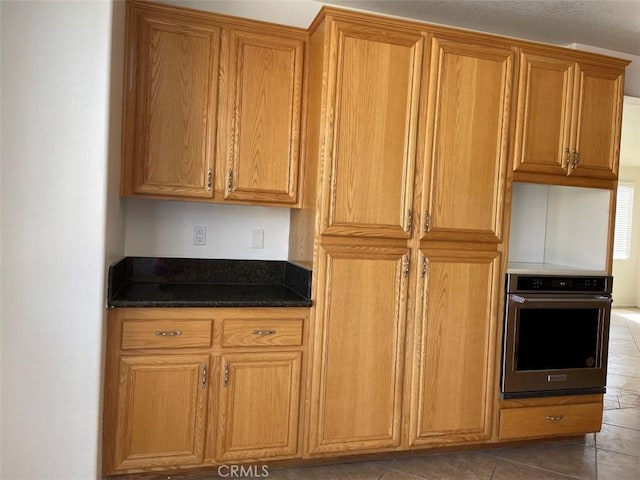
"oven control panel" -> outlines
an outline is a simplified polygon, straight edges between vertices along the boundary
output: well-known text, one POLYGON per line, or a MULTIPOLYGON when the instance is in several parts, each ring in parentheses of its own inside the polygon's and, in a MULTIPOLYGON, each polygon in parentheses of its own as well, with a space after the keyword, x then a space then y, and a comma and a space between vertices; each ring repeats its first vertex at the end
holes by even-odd
POLYGON ((579 276, 571 277, 567 276, 507 274, 507 293, 530 292, 578 292, 601 293, 611 293, 612 276, 579 276))

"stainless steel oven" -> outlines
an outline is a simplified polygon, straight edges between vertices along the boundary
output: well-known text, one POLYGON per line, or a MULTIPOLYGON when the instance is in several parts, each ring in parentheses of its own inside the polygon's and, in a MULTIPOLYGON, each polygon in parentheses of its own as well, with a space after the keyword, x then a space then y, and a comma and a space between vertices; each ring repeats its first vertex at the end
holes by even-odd
POLYGON ((587 393, 604 393, 606 382, 607 350, 611 308, 612 276, 569 276, 508 274, 506 284, 506 299, 502 375, 502 398, 587 393))

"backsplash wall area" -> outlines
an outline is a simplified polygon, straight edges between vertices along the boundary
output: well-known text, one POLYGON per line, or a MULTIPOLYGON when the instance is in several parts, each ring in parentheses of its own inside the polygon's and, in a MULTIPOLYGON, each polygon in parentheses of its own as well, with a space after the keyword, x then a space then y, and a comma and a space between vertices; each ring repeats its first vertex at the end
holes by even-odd
POLYGON ((243 259, 287 260, 288 254, 289 219, 290 209, 284 208, 229 205, 129 198, 126 202, 125 256, 142 256, 243 259), (206 226, 206 245, 194 245, 194 226, 206 226), (264 230, 264 244, 262 249, 252 247, 253 230, 264 230))

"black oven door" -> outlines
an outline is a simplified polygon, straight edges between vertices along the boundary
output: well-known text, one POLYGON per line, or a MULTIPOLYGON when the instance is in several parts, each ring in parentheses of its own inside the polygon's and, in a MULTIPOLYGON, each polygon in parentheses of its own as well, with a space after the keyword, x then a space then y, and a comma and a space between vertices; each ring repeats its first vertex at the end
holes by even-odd
POLYGON ((611 303, 611 296, 570 294, 530 294, 524 295, 508 294, 506 301, 506 317, 503 348, 502 389, 503 397, 552 393, 569 393, 575 390, 586 391, 603 391, 606 384, 606 365, 611 303), (516 393, 521 395, 508 395, 516 393))

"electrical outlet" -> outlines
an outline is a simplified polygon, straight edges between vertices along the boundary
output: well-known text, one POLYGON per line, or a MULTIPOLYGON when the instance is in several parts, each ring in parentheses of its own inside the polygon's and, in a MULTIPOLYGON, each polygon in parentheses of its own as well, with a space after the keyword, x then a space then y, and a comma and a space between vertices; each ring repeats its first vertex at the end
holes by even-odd
POLYGON ((264 247, 264 230, 262 229, 253 229, 252 234, 252 239, 251 248, 254 249, 263 249, 264 247))
POLYGON ((206 238, 207 228, 204 226, 194 226, 193 243, 193 245, 202 246, 206 245, 206 238))

